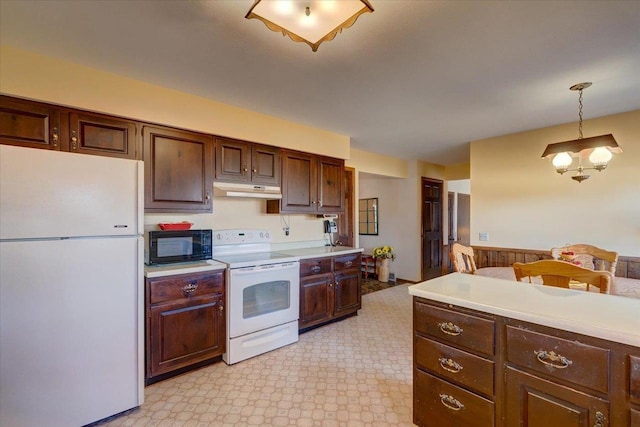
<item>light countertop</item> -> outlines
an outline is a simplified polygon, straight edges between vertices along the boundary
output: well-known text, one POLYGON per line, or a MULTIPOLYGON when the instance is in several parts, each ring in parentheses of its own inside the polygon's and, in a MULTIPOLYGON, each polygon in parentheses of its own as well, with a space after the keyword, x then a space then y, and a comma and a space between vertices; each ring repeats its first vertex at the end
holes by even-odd
POLYGON ((194 273, 208 271, 222 270, 227 268, 227 265, 223 263, 211 260, 206 261, 179 263, 156 266, 144 265, 145 277, 151 278, 183 274, 194 273))
POLYGON ((522 283, 482 276, 458 273, 453 273, 410 286, 408 291, 411 295, 497 315, 634 346, 640 347, 640 300, 626 297, 522 283))
POLYGON ((320 246, 316 247, 312 247, 283 250, 278 250, 276 252, 297 257, 301 259, 308 259, 321 257, 343 255, 347 254, 363 252, 363 248, 357 248, 342 246, 320 246))

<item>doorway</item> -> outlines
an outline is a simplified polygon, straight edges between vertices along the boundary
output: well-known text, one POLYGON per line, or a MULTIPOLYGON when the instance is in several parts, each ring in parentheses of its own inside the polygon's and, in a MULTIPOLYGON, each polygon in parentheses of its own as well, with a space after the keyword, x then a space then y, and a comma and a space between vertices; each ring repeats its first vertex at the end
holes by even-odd
POLYGON ((426 178, 422 178, 422 240, 422 266, 421 270, 422 280, 426 280, 440 276, 442 273, 442 249, 443 243, 442 238, 443 234, 442 225, 443 210, 442 212, 443 200, 443 181, 426 178))

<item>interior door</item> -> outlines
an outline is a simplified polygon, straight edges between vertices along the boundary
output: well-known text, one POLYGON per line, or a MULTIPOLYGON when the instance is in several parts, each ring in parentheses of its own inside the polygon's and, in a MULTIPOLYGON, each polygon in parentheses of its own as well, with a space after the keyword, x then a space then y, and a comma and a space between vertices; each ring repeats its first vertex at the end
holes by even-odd
POLYGON ((422 280, 430 279, 441 275, 442 263, 443 230, 442 229, 443 182, 439 180, 435 180, 426 178, 422 178, 422 280))
POLYGON ((457 193, 457 234, 459 243, 460 243, 466 246, 470 246, 470 194, 457 193))

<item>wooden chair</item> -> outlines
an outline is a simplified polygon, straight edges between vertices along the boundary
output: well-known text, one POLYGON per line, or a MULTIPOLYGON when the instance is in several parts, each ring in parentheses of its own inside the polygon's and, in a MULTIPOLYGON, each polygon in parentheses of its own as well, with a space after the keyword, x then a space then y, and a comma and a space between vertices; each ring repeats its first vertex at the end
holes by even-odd
POLYGON ((458 243, 454 243, 451 248, 450 257, 454 271, 462 273, 475 274, 477 269, 475 264, 474 257, 473 248, 462 245, 458 243))
POLYGON ((588 291, 590 286, 594 286, 598 288, 601 293, 609 293, 612 280, 612 274, 608 271, 599 271, 581 267, 568 262, 556 260, 543 260, 529 263, 521 263, 517 262, 513 264, 514 273, 518 282, 523 278, 528 277, 529 283, 533 283, 532 280, 533 277, 541 276, 544 285, 573 289, 576 287, 570 287, 570 281, 586 284, 586 290, 588 291))
POLYGON ((569 251, 575 253, 574 261, 579 261, 582 267, 597 270, 602 270, 609 271, 614 277, 618 260, 618 252, 609 251, 587 244, 576 244, 574 245, 570 245, 560 248, 551 248, 551 254, 554 259, 561 259, 561 253, 564 251, 569 251))

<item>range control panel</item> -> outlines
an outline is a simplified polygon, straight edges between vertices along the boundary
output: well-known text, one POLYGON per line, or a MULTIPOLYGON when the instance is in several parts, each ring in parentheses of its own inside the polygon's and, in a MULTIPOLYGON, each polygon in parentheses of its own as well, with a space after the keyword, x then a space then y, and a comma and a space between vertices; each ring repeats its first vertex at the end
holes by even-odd
POLYGON ((214 245, 225 245, 244 244, 251 243, 249 244, 270 243, 271 239, 270 233, 266 230, 254 229, 229 229, 225 230, 215 230, 213 234, 214 236, 214 245))

